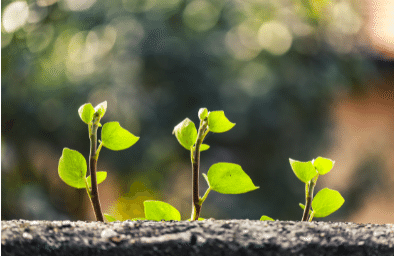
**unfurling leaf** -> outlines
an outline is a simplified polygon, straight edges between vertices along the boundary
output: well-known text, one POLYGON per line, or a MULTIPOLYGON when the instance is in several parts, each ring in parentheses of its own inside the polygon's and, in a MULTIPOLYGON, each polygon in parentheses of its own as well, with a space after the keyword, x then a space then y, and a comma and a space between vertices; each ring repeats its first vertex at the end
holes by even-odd
MULTIPOLYGON (((188 118, 186 118, 174 128, 173 133, 176 137, 179 143, 188 150, 190 150, 195 143, 197 138, 197 131, 194 123, 188 118)), ((201 152, 201 147, 200 150, 201 152)), ((204 149, 205 150, 208 148, 204 149)))
POLYGON ((97 113, 98 113, 100 117, 100 119, 103 117, 106 111, 107 107, 107 101, 105 101, 99 104, 94 108, 96 114, 97 113))
POLYGON ((82 121, 88 124, 93 120, 93 116, 95 112, 94 108, 93 107, 90 103, 85 103, 87 104, 82 105, 78 110, 79 115, 82 121))
POLYGON ((204 120, 206 118, 208 114, 208 112, 207 108, 200 108, 198 114, 200 120, 204 120))

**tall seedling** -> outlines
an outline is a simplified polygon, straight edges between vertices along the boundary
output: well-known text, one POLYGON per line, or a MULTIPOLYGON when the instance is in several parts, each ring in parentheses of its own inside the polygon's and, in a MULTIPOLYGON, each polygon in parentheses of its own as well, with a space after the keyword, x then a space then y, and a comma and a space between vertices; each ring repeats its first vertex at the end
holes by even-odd
POLYGON ((90 141, 90 148, 89 165, 90 175, 86 178, 87 170, 87 166, 86 161, 82 154, 75 150, 64 148, 59 161, 58 169, 58 173, 61 179, 68 185, 78 189, 85 188, 90 199, 97 221, 105 222, 99 200, 98 185, 106 179, 107 173, 102 171, 97 173, 97 161, 101 150, 103 146, 109 149, 116 151, 129 148, 137 142, 139 138, 135 136, 125 129, 121 127, 118 122, 109 122, 101 126, 100 121, 107 109, 107 102, 105 101, 94 107, 89 103, 85 104, 80 107, 78 111, 80 118, 88 125, 88 129, 90 141), (101 140, 97 148, 97 129, 102 126, 101 134, 101 140))

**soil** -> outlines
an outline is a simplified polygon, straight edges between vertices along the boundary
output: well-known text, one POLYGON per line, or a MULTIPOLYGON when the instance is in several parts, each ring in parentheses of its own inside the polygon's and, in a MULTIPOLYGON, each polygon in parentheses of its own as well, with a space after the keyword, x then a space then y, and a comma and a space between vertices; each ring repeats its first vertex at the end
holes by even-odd
POLYGON ((210 220, 190 222, 186 221, 174 222, 130 221, 106 223, 77 221, 39 221, 14 220, 1 222, 1 228, 2 245, 1 250, 1 255, 109 255, 113 256, 120 255, 173 255, 177 256, 190 255, 228 256, 235 255, 359 255, 394 255, 394 224, 377 225, 373 224, 362 224, 335 222, 310 222, 238 220, 210 220))

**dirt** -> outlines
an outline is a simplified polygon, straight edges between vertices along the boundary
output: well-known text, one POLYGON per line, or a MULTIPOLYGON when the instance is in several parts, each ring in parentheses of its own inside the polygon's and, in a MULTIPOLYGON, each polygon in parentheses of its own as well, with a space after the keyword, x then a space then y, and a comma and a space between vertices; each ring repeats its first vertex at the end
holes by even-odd
POLYGON ((1 255, 114 255, 173 255, 177 256, 190 255, 228 256, 235 255, 306 255, 387 255, 394 256, 394 224, 387 224, 383 225, 330 222, 259 221, 251 220, 210 220, 191 222, 186 221, 174 222, 130 221, 106 223, 77 221, 39 221, 14 220, 10 221, 2 221, 1 228, 2 245, 1 250, 1 255))

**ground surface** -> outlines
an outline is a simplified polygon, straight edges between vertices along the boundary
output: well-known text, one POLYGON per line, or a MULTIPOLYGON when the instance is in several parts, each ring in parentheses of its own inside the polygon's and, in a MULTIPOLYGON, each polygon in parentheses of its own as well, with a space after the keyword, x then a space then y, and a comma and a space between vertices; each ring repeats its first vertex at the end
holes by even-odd
POLYGON ((1 228, 2 245, 0 255, 113 255, 174 255, 178 256, 189 255, 207 255, 211 256, 220 255, 226 256, 237 255, 378 255, 387 255, 394 256, 394 224, 381 225, 325 222, 301 222, 285 221, 265 222, 246 220, 210 220, 194 222, 168 222, 132 221, 105 223, 93 222, 43 221, 12 220, 14 221, 2 221, 1 228))

